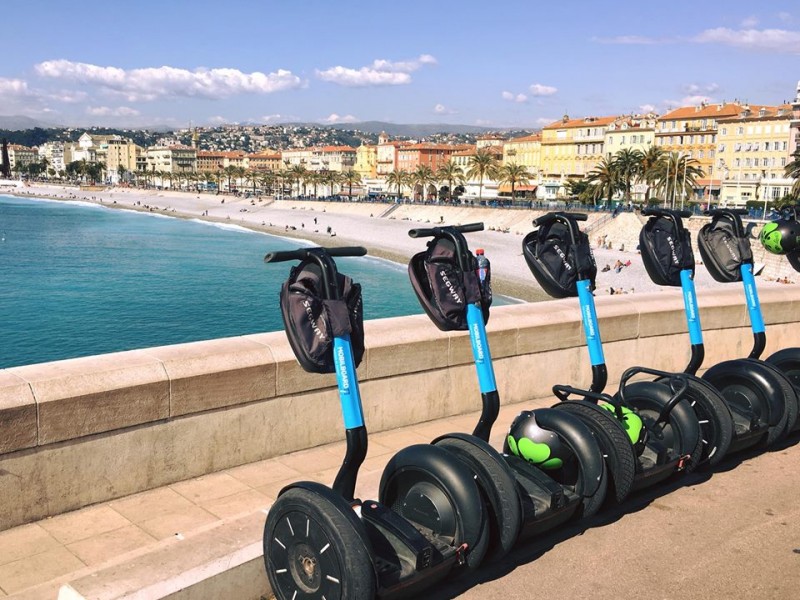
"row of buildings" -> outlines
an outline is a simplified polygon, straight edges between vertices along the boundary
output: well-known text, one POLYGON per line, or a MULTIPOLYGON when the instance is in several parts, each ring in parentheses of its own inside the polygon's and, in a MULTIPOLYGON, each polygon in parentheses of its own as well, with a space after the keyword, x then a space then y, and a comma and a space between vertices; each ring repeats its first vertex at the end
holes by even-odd
MULTIPOLYGON (((662 115, 650 114, 571 118, 567 115, 533 135, 508 139, 500 135, 482 136, 473 146, 392 140, 383 132, 375 145, 294 148, 257 153, 204 151, 196 148, 196 137, 190 146, 165 141, 145 149, 122 137, 84 133, 75 144, 49 142, 37 148, 9 147, 11 168, 46 158, 50 172, 60 173, 71 161, 103 162, 108 183, 116 183, 135 174, 170 175, 170 184, 189 173, 217 173, 233 166, 252 172, 282 172, 300 164, 308 171, 356 171, 361 177, 360 195, 389 193, 385 178, 394 171, 412 172, 420 165, 429 165, 434 172, 448 161, 460 165, 466 174, 472 157, 479 151, 493 153, 499 162, 521 164, 528 170, 530 184, 517 187, 522 193, 542 199, 563 197, 567 180, 584 178, 603 160, 626 148, 644 151, 653 146, 694 159, 705 175, 698 180, 694 199, 742 204, 749 200, 778 199, 788 194, 794 181, 784 176, 785 168, 797 148, 800 137, 800 82, 793 103, 774 106, 752 105, 738 101, 682 107, 662 115)), ((490 180, 465 182, 465 197, 477 196, 479 186, 484 199, 507 194, 511 188, 490 180)), ((645 188, 638 184, 633 193, 643 198, 645 188)), ((434 186, 425 195, 437 192, 434 186)))

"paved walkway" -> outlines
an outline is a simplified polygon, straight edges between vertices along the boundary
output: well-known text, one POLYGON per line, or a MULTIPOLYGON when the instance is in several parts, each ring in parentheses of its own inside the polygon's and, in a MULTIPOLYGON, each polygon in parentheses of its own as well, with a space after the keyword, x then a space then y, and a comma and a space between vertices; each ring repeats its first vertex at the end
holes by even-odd
MULTIPOLYGON (((595 599, 643 596, 650 598, 795 598, 800 592, 800 447, 790 444, 768 453, 729 458, 714 475, 693 475, 654 491, 641 493, 620 507, 523 546, 499 564, 486 566, 470 579, 453 581, 425 595, 431 598, 529 598, 533 596, 595 599)), ((55 598, 63 582, 78 582, 83 590, 102 587, 96 597, 119 598, 107 588, 109 580, 124 590, 142 592, 140 580, 156 577, 158 569, 179 574, 192 568, 185 552, 202 547, 209 552, 216 543, 258 555, 265 513, 279 490, 287 483, 303 478, 332 483, 343 453, 344 443, 337 443, 227 470, 130 496, 19 527, 0 533, 0 598, 26 599, 55 598)), ((423 443, 447 431, 470 430, 478 418, 476 413, 372 435, 356 493, 362 498, 375 497, 384 464, 396 450, 413 443, 423 443)), ((503 406, 492 442, 497 448, 510 422, 525 405, 503 406)), ((218 597, 242 598, 231 592, 218 597)))

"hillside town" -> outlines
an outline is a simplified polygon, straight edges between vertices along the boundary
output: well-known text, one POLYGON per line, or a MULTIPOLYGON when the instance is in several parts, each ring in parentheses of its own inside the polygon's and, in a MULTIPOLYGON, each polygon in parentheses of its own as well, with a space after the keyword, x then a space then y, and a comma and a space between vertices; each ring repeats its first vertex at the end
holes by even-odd
MULTIPOLYGON (((196 127, 162 136, 153 146, 143 147, 121 135, 102 135, 87 131, 75 142, 49 141, 37 147, 7 145, 9 169, 17 178, 62 179, 105 185, 141 186, 222 193, 267 194, 279 197, 406 198, 415 201, 460 202, 503 204, 569 199, 604 203, 645 201, 655 197, 685 203, 719 203, 732 206, 777 202, 790 194, 796 181, 791 168, 800 137, 800 83, 793 102, 774 106, 756 105, 737 100, 680 107, 659 115, 653 113, 580 117, 566 115, 531 135, 512 137, 497 133, 478 136, 473 145, 454 139, 394 139, 382 132, 374 145, 362 136, 359 145, 311 145, 311 136, 285 136, 279 148, 261 148, 254 151, 209 149, 196 127)), ((246 140, 248 149, 258 145, 258 136, 246 126, 227 126, 227 135, 246 140)))

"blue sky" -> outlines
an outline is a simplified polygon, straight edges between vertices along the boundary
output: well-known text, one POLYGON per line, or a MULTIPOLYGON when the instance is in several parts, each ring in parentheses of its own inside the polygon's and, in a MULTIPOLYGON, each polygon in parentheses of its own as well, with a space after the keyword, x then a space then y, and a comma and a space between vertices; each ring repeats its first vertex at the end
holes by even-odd
POLYGON ((403 123, 455 123, 496 127, 537 128, 567 114, 574 118, 656 110, 660 112, 701 101, 744 100, 754 104, 774 104, 793 99, 800 74, 800 6, 795 0, 758 3, 730 0, 724 3, 675 0, 669 3, 570 1, 425 1, 383 2, 295 0, 277 1, 138 0, 134 2, 11 0, 3 3, 0 72, 0 115, 26 115, 56 124, 133 126, 305 121, 324 123, 375 120, 403 123))

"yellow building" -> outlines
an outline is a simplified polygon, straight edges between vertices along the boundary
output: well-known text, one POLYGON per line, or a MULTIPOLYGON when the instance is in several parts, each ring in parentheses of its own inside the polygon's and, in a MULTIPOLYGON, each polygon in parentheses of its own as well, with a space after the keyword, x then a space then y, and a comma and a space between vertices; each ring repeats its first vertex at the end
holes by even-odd
MULTIPOLYGON (((718 124, 720 120, 737 116, 743 107, 737 102, 732 103, 712 104, 702 103, 696 106, 681 107, 659 117, 656 127, 656 144, 666 152, 676 152, 696 160, 708 180, 719 179, 715 169, 715 160, 718 124)), ((757 110, 761 107, 753 107, 757 110)))
POLYGON ((31 164, 38 161, 38 149, 15 144, 8 144, 9 167, 11 171, 21 170, 31 164))
POLYGON ((600 160, 605 157, 604 145, 607 127, 616 120, 617 116, 587 117, 580 119, 571 119, 566 114, 562 119, 543 128, 541 143, 541 174, 540 179, 545 189, 543 196, 547 198, 555 198, 564 194, 563 186, 569 178, 581 179, 591 172, 600 160))
POLYGON ((195 172, 197 164, 196 150, 190 146, 178 145, 166 147, 151 147, 146 150, 146 167, 148 172, 178 175, 195 172))
POLYGON ((134 173, 137 168, 137 157, 143 152, 142 148, 138 146, 130 140, 123 138, 117 138, 113 139, 109 139, 107 143, 105 161, 107 176, 114 185, 125 179, 125 173, 134 173))
POLYGON ((608 125, 605 136, 604 145, 605 157, 609 159, 622 150, 638 151, 645 153, 655 142, 655 128, 657 116, 653 114, 637 115, 623 116, 608 125))
POLYGON ((265 172, 276 172, 281 170, 283 166, 280 152, 262 152, 260 153, 252 153, 247 156, 248 160, 249 168, 254 171, 265 172))
POLYGON ((353 168, 360 175, 362 179, 372 179, 376 177, 377 173, 377 145, 363 144, 356 149, 356 161, 353 168))
POLYGON ((525 167, 531 175, 532 178, 537 175, 541 167, 541 141, 542 137, 540 133, 527 136, 509 139, 503 145, 503 155, 502 160, 503 164, 517 164, 525 167))
POLYGON ((715 166, 722 183, 719 200, 724 204, 742 206, 748 201, 777 199, 787 195, 794 181, 784 177, 784 169, 790 158, 789 150, 792 115, 791 106, 787 105, 757 107, 740 105, 738 115, 718 120, 716 156, 715 166))

